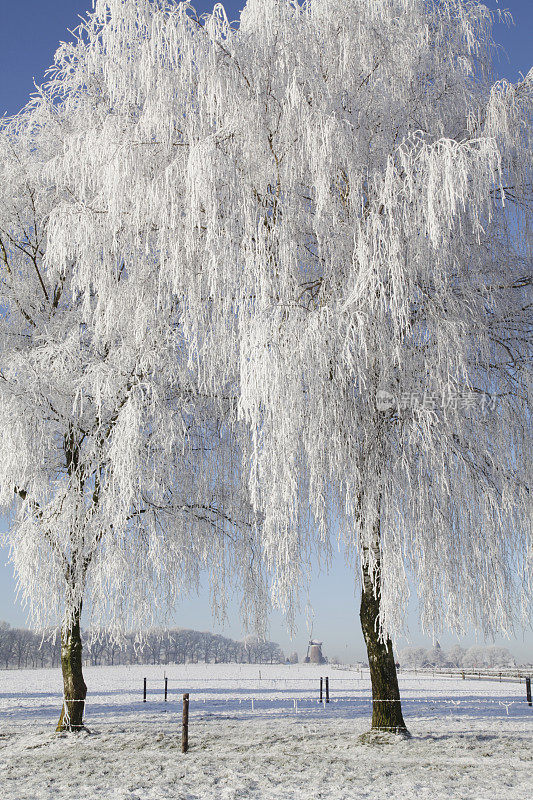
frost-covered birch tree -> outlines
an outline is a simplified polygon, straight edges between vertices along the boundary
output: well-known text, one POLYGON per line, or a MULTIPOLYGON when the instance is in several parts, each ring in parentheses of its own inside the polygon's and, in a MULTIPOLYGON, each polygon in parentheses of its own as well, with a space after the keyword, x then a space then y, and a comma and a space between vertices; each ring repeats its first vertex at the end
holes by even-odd
MULTIPOLYGON (((531 588, 530 410, 531 256, 532 74, 513 85, 502 81, 491 86, 492 16, 484 5, 459 0, 366 2, 257 2, 249 0, 235 42, 232 94, 242 96, 238 110, 219 98, 216 126, 232 134, 221 149, 206 144, 200 168, 207 196, 215 203, 222 174, 231 176, 236 194, 221 222, 207 223, 215 252, 235 251, 233 232, 239 224, 241 412, 256 434, 251 486, 265 515, 263 537, 267 553, 278 568, 280 597, 288 600, 302 568, 301 497, 312 506, 312 534, 327 544, 331 516, 337 516, 346 550, 357 552, 362 588, 361 620, 371 666, 374 728, 404 730, 390 636, 402 627, 411 579, 418 593, 423 627, 434 632, 444 624, 461 631, 471 624, 487 633, 510 630, 515 613, 527 619, 526 600, 531 588)), ((230 284, 235 273, 225 271, 223 280, 230 284)))
POLYGON ((290 611, 306 573, 312 550, 330 555, 334 527, 362 585, 361 620, 369 654, 374 701, 372 727, 405 732, 390 637, 402 628, 411 580, 417 591, 424 629, 509 631, 516 617, 526 619, 531 585, 530 417, 531 153, 532 73, 514 83, 492 81, 492 14, 483 4, 454 0, 248 0, 237 30, 229 26, 222 7, 200 20, 189 4, 122 0, 98 0, 75 45, 63 48, 37 107, 68 119, 71 129, 46 169, 64 194, 47 223, 51 270, 75 260, 75 286, 85 298, 96 292, 100 324, 111 331, 117 314, 106 298, 120 251, 128 252, 131 284, 141 286, 138 308, 166 289, 180 299, 189 363, 197 364, 199 390, 216 396, 228 382, 239 387, 239 413, 252 432, 252 450, 246 458, 253 503, 262 516, 262 547, 275 576, 273 598, 290 611), (148 286, 142 276, 156 253, 158 278, 148 286))
MULTIPOLYGON (((47 224, 68 190, 46 179, 44 165, 62 149, 62 121, 23 113, 0 130, 0 279, 2 311, 0 315, 0 501, 12 518, 7 536, 19 590, 37 627, 61 623, 61 658, 65 700, 57 730, 82 728, 86 688, 82 671, 81 615, 83 606, 88 620, 122 633, 131 625, 148 627, 156 616, 174 608, 181 595, 197 588, 203 571, 208 573, 214 609, 223 614, 226 582, 239 582, 243 590, 243 616, 250 618, 252 596, 260 607, 264 592, 255 520, 239 470, 241 457, 238 428, 231 425, 235 404, 232 395, 209 397, 199 386, 197 370, 185 357, 179 303, 167 304, 162 297, 141 302, 144 284, 130 282, 128 254, 123 249, 103 293, 76 288, 74 254, 59 262, 48 241, 47 224), (114 324, 105 326, 97 312, 103 303, 114 324)), ((155 277, 147 267, 144 278, 148 286, 155 277)))
MULTIPOLYGON (((390 635, 402 628, 411 579, 418 595, 423 627, 434 632, 444 624, 461 631, 471 624, 489 634, 511 628, 513 618, 524 615, 531 584, 530 415, 528 408, 531 343, 531 75, 515 84, 491 82, 491 14, 482 4, 457 1, 336 2, 312 0, 301 8, 291 2, 249 1, 235 39, 232 94, 243 97, 238 111, 219 98, 216 126, 232 133, 223 148, 206 145, 200 169, 213 204, 223 175, 233 176, 235 196, 221 222, 208 225, 216 252, 235 251, 234 229, 240 224, 239 273, 231 293, 240 295, 241 412, 256 433, 251 485, 265 516, 263 538, 268 556, 278 566, 279 596, 289 601, 302 567, 301 504, 309 502, 314 519, 308 533, 327 544, 332 515, 340 520, 341 541, 356 557, 362 586, 361 620, 368 651, 374 699, 372 727, 404 731, 390 635)), ((226 270, 223 279, 231 283, 235 273, 226 270)))

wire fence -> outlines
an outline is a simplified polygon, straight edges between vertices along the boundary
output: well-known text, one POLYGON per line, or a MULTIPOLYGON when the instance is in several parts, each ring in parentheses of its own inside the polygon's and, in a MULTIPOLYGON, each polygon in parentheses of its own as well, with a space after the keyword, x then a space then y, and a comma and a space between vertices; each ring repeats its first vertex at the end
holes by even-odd
POLYGON ((530 674, 528 671, 513 669, 488 670, 468 669, 447 669, 437 668, 433 669, 429 668, 422 668, 420 669, 398 670, 399 677, 404 672, 410 675, 414 675, 420 678, 442 677, 459 678, 466 680, 476 680, 519 683, 524 683, 530 674))
MULTIPOLYGON (((191 716, 213 718, 219 715, 246 716, 250 714, 269 716, 276 715, 322 713, 326 711, 335 716, 340 712, 348 716, 370 715, 373 704, 398 703, 398 698, 374 699, 370 696, 317 698, 299 695, 287 697, 257 697, 246 695, 211 698, 188 691, 191 716)), ((531 710, 527 698, 490 698, 484 697, 454 698, 438 696, 401 698, 403 712, 406 717, 437 717, 441 716, 454 717, 501 718, 531 720, 531 710)), ((97 718, 101 723, 107 717, 117 717, 117 707, 121 708, 123 717, 132 714, 138 714, 140 704, 130 703, 102 702, 90 697, 84 701, 62 699, 67 712, 67 702, 85 702, 86 715, 97 718)), ((182 696, 176 696, 166 703, 159 695, 146 709, 152 717, 168 710, 173 714, 178 714, 181 707, 182 696)))
MULTIPOLYGON (((320 723, 355 723, 355 731, 368 729, 373 703, 397 703, 397 699, 390 698, 373 701, 372 697, 330 697, 329 701, 302 696, 293 696, 289 698, 233 696, 213 699, 189 692, 166 702, 160 696, 151 703, 109 703, 90 697, 85 702, 84 725, 92 732, 157 730, 159 735, 163 733, 178 737, 182 732, 182 753, 188 748, 189 722, 192 726, 193 736, 198 736, 196 725, 216 724, 228 721, 245 723, 278 724, 280 720, 306 724, 305 731, 314 730, 306 726, 317 724, 316 733, 321 729, 320 723)), ((516 698, 449 698, 435 697, 402 698, 402 711, 408 729, 416 736, 454 735, 489 735, 530 736, 533 731, 533 718, 527 700, 516 698)), ((68 718, 68 701, 64 701, 66 722, 68 718)))
MULTIPOLYGON (((342 677, 331 680, 330 676, 307 678, 270 677, 262 678, 239 678, 237 688, 235 678, 209 678, 189 677, 184 681, 165 677, 163 688, 160 684, 152 694, 166 703, 170 697, 169 688, 178 695, 186 691, 190 694, 191 702, 200 706, 208 704, 212 707, 234 707, 249 703, 252 712, 264 706, 285 704, 296 712, 300 709, 317 705, 342 704, 363 704, 365 708, 375 703, 397 703, 399 698, 373 699, 371 688, 354 687, 353 679, 342 677), (223 686, 229 687, 224 691, 227 697, 215 697, 223 686), (304 695, 301 690, 306 685, 310 686, 304 695), (298 693, 291 691, 292 687, 300 689, 298 693)), ((444 696, 445 689, 439 694, 420 697, 410 696, 420 691, 412 687, 401 690, 401 702, 407 714, 414 703, 427 708, 441 708, 444 713, 463 712, 468 709, 485 713, 491 708, 505 709, 506 717, 512 707, 523 709, 525 703, 532 708, 531 677, 525 676, 525 695, 522 700, 518 697, 492 698, 485 696, 473 696, 471 690, 454 688, 454 697, 444 696)), ((148 680, 144 677, 143 690, 143 703, 148 702, 148 680)))
MULTIPOLYGON (((226 717, 247 719, 251 716, 280 717, 300 714, 316 718, 317 714, 324 718, 367 716, 372 712, 373 703, 396 703, 396 698, 373 699, 370 683, 366 678, 341 675, 314 677, 226 677, 166 676, 159 678, 146 678, 124 685, 121 680, 115 687, 109 684, 90 693, 84 701, 66 699, 59 693, 49 691, 32 695, 0 695, 0 722, 29 722, 32 718, 47 719, 54 716, 63 705, 68 716, 68 703, 83 701, 88 724, 94 721, 99 725, 133 721, 157 725, 160 720, 174 721, 182 706, 183 694, 189 694, 191 717, 211 719, 226 717)), ((450 684, 439 676, 430 684, 425 680, 416 685, 412 680, 403 686, 400 676, 400 692, 403 712, 406 718, 438 718, 519 719, 529 725, 532 721, 531 676, 524 676, 525 691, 515 683, 512 690, 490 684, 473 686, 450 684)))

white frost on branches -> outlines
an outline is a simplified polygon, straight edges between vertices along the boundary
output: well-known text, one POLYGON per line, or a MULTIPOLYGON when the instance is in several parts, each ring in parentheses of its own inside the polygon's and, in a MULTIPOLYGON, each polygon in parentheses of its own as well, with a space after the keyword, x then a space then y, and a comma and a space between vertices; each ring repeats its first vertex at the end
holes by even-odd
MULTIPOLYGON (((264 613, 264 590, 257 525, 240 472, 242 436, 233 423, 236 402, 229 384, 225 395, 209 396, 199 387, 198 374, 184 351, 180 303, 175 297, 170 304, 152 291, 157 261, 153 254, 144 266, 144 280, 131 280, 129 257, 123 249, 105 283, 105 296, 93 286, 83 293, 76 287, 76 255, 56 263, 47 228, 57 207, 65 205, 69 189, 44 178, 44 164, 56 158, 63 142, 50 134, 66 132, 58 123, 52 131, 38 119, 23 115, 4 126, 0 134, 1 172, 0 236, 2 311, 0 318, 0 425, 2 429, 0 469, 0 503, 14 512, 8 538, 20 590, 36 626, 56 625, 59 617, 66 627, 84 603, 93 622, 125 631, 132 622, 147 628, 208 575, 215 613, 224 615, 226 587, 238 583, 243 592, 242 613, 247 625, 259 627, 264 613)), ((95 241, 94 260, 103 252, 95 241)))
MULTIPOLYGON (((252 501, 262 520, 262 548, 274 574, 273 597, 282 607, 292 607, 314 549, 329 557, 335 527, 348 555, 359 554, 374 575, 381 555, 382 629, 390 633, 402 627, 411 577, 418 592, 424 627, 437 631, 443 623, 459 632, 471 624, 487 633, 510 630, 515 616, 526 619, 531 587, 531 452, 530 417, 532 78, 491 85, 492 13, 481 3, 452 0, 248 0, 238 28, 231 28, 220 4, 213 15, 199 19, 189 3, 97 0, 94 14, 81 26, 77 42, 59 50, 49 81, 26 113, 61 141, 43 171, 58 197, 47 218, 46 270, 57 280, 72 263, 72 286, 99 342, 112 341, 123 319, 128 347, 144 348, 157 329, 158 306, 179 308, 182 361, 194 375, 196 391, 215 399, 234 386, 240 419, 250 427, 252 446, 245 454, 252 501), (124 298, 115 285, 123 263, 127 274, 124 298)), ((126 445, 136 451, 141 408, 133 399, 124 412, 123 442, 111 459, 128 475, 126 445)))

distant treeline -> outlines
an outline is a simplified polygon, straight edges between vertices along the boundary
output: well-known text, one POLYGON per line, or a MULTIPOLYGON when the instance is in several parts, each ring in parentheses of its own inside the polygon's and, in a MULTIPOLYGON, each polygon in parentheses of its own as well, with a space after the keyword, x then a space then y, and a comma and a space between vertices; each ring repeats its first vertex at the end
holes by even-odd
MULTIPOLYGON (((240 642, 217 634, 186 629, 152 629, 141 636, 134 632, 126 635, 120 643, 113 636, 86 631, 82 635, 85 666, 107 665, 209 663, 281 663, 285 661, 285 657, 278 644, 249 637, 240 642)), ((0 622, 0 669, 11 669, 54 667, 60 666, 60 646, 58 632, 50 631, 39 632, 15 628, 4 622, 0 622)))
POLYGON ((467 669, 506 668, 516 666, 516 660, 507 648, 499 646, 485 646, 475 645, 467 649, 457 645, 453 646, 449 651, 444 651, 437 642, 433 648, 427 649, 420 647, 406 647, 398 653, 398 660, 402 668, 412 669, 437 668, 458 668, 467 669))

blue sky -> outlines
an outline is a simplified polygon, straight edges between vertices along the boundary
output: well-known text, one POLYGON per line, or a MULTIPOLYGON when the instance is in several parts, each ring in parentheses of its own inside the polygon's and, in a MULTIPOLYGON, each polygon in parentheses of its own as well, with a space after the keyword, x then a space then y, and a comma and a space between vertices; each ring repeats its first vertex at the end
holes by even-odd
MULTIPOLYGON (((0 29, 0 114, 14 114, 26 103, 36 83, 42 82, 46 68, 51 64, 59 41, 69 39, 69 31, 79 23, 79 16, 91 8, 92 0, 26 0, 15 3, 2 3, 2 23, 0 29)), ((326 655, 354 660, 364 657, 364 645, 359 629, 358 602, 354 595, 353 577, 340 555, 335 558, 329 575, 322 574, 315 577, 310 591, 309 600, 314 610, 314 636, 324 639, 326 655)), ((533 0, 488 0, 487 5, 491 8, 509 9, 515 21, 515 26, 497 25, 494 38, 503 46, 496 66, 497 76, 514 80, 526 73, 532 64, 533 16, 533 0)), ((7 564, 8 552, 0 548, 0 617, 14 625, 25 625, 25 614, 17 600, 11 567, 7 564)), ((213 628, 206 591, 200 597, 185 601, 177 610, 172 624, 205 630, 213 628)), ((298 619, 299 631, 293 642, 289 640, 282 617, 274 612, 272 616, 270 635, 288 651, 295 649, 304 653, 308 634, 306 614, 302 613, 298 619)), ((529 631, 525 636, 519 635, 509 641, 497 640, 499 644, 507 644, 519 659, 533 660, 533 635, 529 631)), ((409 626, 413 643, 430 645, 430 641, 419 633, 414 605, 409 614, 409 626)), ((223 632, 239 639, 242 635, 235 603, 230 608, 230 622, 223 632)), ((229 18, 237 19, 245 0, 225 3, 229 18)), ((455 637, 445 636, 439 640, 444 647, 457 641, 455 637)), ((212 3, 196 2, 196 7, 200 12, 212 8, 212 3)), ((465 647, 474 642, 473 636, 460 641, 465 647)), ((306 606, 306 598, 302 599, 302 608, 306 606)), ((402 639, 397 646, 407 644, 402 639)))

